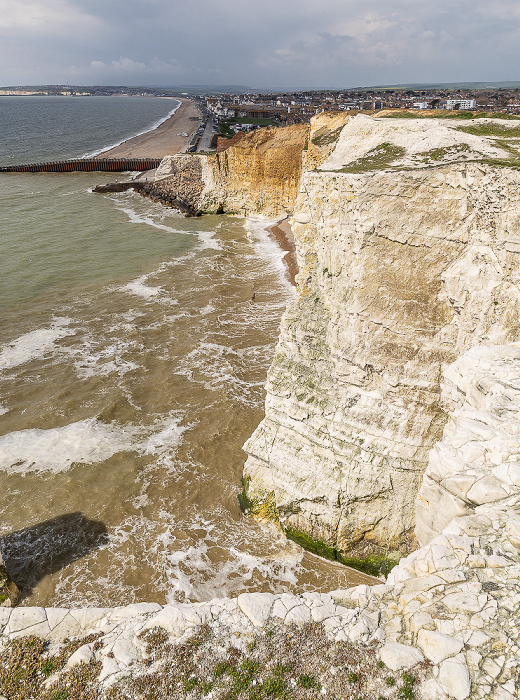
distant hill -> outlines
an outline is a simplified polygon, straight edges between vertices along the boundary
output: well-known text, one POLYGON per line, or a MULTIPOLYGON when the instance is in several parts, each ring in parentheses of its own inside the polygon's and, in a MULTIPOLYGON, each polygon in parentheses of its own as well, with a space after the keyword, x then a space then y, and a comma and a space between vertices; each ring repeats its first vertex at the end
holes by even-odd
POLYGON ((356 91, 373 90, 404 90, 408 89, 413 90, 474 90, 497 89, 503 88, 510 89, 520 88, 520 80, 517 81, 481 82, 433 83, 413 83, 389 85, 363 86, 365 87, 348 88, 356 91))

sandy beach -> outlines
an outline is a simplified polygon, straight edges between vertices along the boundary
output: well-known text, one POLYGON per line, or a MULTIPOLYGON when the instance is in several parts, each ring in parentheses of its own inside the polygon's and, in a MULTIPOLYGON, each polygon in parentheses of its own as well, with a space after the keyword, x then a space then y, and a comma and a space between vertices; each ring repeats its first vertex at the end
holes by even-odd
POLYGON ((182 103, 174 114, 155 129, 127 140, 115 147, 96 156, 103 159, 110 158, 160 158, 178 153, 188 144, 190 135, 198 124, 197 120, 201 118, 199 110, 194 102, 181 98, 176 98, 182 103), (186 132, 187 137, 180 136, 186 132))
POLYGON ((292 285, 296 286, 295 276, 299 271, 296 254, 296 249, 293 235, 290 223, 289 216, 277 223, 269 229, 270 234, 275 240, 282 250, 286 252, 282 259, 287 267, 287 275, 292 285))

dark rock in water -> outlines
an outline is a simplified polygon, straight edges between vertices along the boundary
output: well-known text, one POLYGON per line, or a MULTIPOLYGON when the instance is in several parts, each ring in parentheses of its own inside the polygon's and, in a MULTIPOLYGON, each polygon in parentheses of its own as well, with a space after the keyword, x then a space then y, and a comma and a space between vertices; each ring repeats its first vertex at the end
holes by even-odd
POLYGON ((135 187, 137 183, 132 181, 126 182, 108 183, 104 185, 98 185, 93 188, 93 191, 97 193, 122 192, 135 187))
POLYGON ((200 216, 200 211, 195 207, 183 199, 172 192, 162 188, 154 182, 150 182, 138 180, 124 182, 108 183, 104 185, 97 185, 92 191, 99 193, 122 192, 131 189, 148 198, 155 202, 178 209, 184 213, 186 217, 200 216))
POLYGON ((0 607, 14 607, 19 600, 20 592, 17 586, 11 579, 3 562, 1 552, 0 555, 0 607))

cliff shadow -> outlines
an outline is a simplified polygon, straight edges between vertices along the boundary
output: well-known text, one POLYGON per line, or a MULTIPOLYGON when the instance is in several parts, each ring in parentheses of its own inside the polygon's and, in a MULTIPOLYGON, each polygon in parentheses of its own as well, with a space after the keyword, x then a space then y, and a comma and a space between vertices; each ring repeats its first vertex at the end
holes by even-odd
POLYGON ((102 522, 89 519, 80 512, 75 512, 58 516, 48 520, 0 537, 0 548, 7 571, 21 591, 21 599, 27 598, 38 583, 46 576, 60 570, 106 544, 109 539, 107 528, 102 522))

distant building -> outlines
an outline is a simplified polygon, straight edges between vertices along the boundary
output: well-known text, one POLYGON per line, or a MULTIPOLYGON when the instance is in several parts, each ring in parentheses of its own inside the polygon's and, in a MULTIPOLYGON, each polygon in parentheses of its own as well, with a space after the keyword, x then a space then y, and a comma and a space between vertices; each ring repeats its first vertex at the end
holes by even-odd
POLYGON ((413 109, 428 109, 428 102, 424 101, 422 102, 414 102, 412 105, 413 109))
POLYGON ((475 99, 447 99, 446 102, 446 109, 450 109, 471 110, 476 109, 477 104, 475 99))

